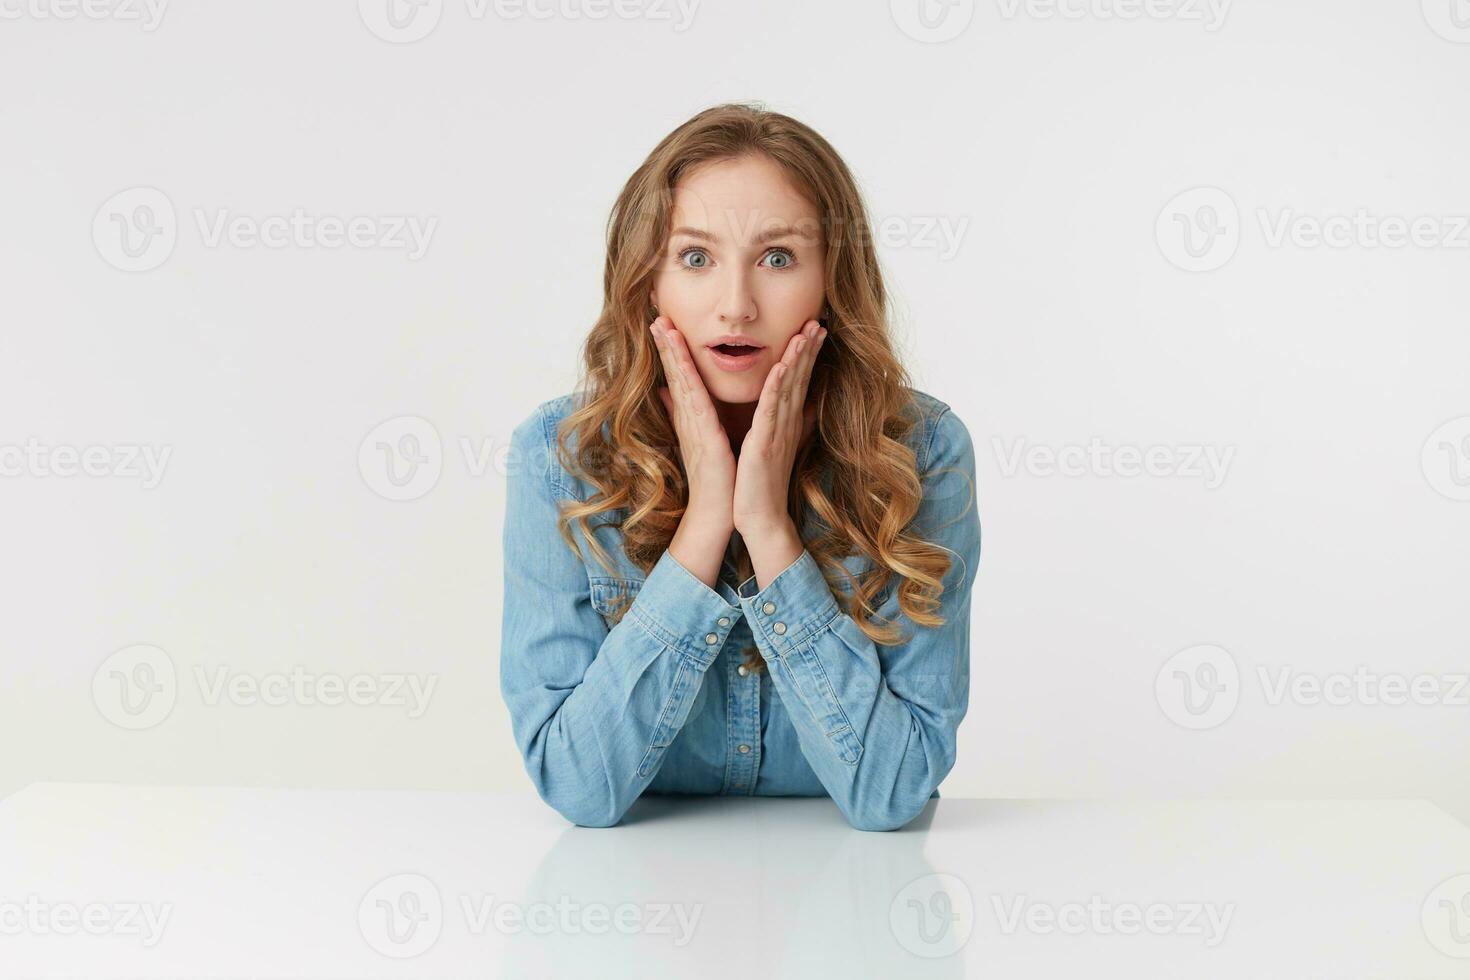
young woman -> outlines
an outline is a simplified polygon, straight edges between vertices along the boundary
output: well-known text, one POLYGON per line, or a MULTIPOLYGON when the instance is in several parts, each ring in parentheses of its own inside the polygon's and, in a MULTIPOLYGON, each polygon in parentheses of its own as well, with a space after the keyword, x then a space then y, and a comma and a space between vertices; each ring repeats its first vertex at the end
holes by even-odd
POLYGON ((887 330, 885 296, 863 202, 848 168, 824 138, 792 117, 732 103, 701 111, 657 145, 621 191, 609 221, 603 311, 584 344, 585 376, 577 390, 541 404, 513 433, 505 529, 501 685, 524 764, 542 799, 577 825, 611 827, 642 793, 830 796, 852 827, 895 830, 917 816, 956 760, 956 731, 968 705, 970 597, 980 550, 973 446, 966 427, 944 402, 910 387, 887 330))

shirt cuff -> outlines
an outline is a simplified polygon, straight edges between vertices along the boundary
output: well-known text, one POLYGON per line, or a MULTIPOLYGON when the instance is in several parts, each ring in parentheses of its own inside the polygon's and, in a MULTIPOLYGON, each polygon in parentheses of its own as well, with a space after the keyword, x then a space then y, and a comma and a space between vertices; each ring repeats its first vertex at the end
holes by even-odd
POLYGON ((681 651, 706 668, 716 659, 725 641, 744 612, 741 607, 732 605, 678 562, 668 551, 656 562, 627 612, 647 633, 671 647, 681 651))
POLYGON ((819 566, 809 550, 803 548, 801 555, 758 592, 753 594, 755 579, 748 579, 740 586, 739 599, 761 654, 766 661, 785 656, 802 647, 809 639, 828 625, 841 611, 819 566))

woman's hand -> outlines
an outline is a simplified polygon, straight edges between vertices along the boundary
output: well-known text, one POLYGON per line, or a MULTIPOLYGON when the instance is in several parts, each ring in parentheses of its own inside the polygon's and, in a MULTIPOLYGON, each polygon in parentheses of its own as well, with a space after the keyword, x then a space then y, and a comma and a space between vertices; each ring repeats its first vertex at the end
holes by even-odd
POLYGON ((733 503, 736 463, 731 444, 682 335, 666 316, 659 316, 650 326, 670 386, 659 388, 659 394, 673 423, 689 488, 686 511, 669 549, 684 567, 711 587, 715 583, 733 529, 733 503))
POLYGON ((760 552, 772 553, 778 558, 790 554, 793 539, 797 552, 788 562, 800 554, 800 540, 788 512, 787 493, 797 452, 816 426, 816 409, 806 399, 813 366, 828 331, 812 319, 790 340, 781 361, 772 368, 766 379, 749 432, 742 443, 735 480, 733 522, 756 562, 757 577, 762 587, 760 552))

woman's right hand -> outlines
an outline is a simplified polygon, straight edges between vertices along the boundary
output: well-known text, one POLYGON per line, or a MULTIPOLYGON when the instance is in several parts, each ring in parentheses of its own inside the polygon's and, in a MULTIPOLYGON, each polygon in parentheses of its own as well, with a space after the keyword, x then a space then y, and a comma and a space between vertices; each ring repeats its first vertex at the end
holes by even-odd
POLYGON ((689 486, 685 515, 670 547, 681 564, 711 586, 716 578, 733 530, 733 511, 736 459, 728 437, 682 335, 667 316, 660 316, 650 325, 669 385, 657 390, 672 421, 689 486))

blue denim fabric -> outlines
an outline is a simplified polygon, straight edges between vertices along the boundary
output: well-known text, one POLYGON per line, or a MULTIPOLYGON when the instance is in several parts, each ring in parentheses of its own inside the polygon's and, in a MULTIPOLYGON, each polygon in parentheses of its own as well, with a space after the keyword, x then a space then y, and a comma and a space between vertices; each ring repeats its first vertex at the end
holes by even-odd
MULTIPOLYGON (((844 612, 809 550, 760 589, 753 575, 738 584, 731 550, 713 589, 665 552, 646 575, 623 554, 613 511, 593 519, 593 532, 615 562, 615 575, 597 563, 575 525, 571 529, 583 555, 573 554, 555 528, 559 501, 587 499, 594 488, 566 472, 554 454, 557 425, 571 409, 576 392, 544 402, 514 430, 508 464, 500 682, 518 749, 541 799, 578 826, 615 826, 642 793, 830 796, 852 827, 874 831, 900 828, 918 815, 956 761, 956 731, 968 706, 971 591, 980 553, 980 526, 974 494, 975 455, 968 429, 944 402, 910 388, 920 420, 909 436, 925 492, 914 530, 953 553, 940 611, 947 622, 939 628, 918 627, 905 616, 897 620, 909 642, 877 647, 844 612), (742 651, 754 643, 768 670, 741 674, 742 651), (620 622, 611 615, 619 600, 632 602, 620 622)), ((899 615, 893 582, 877 607, 885 620, 899 615)), ((870 566, 867 559, 851 555, 844 563, 855 575, 870 566)))

